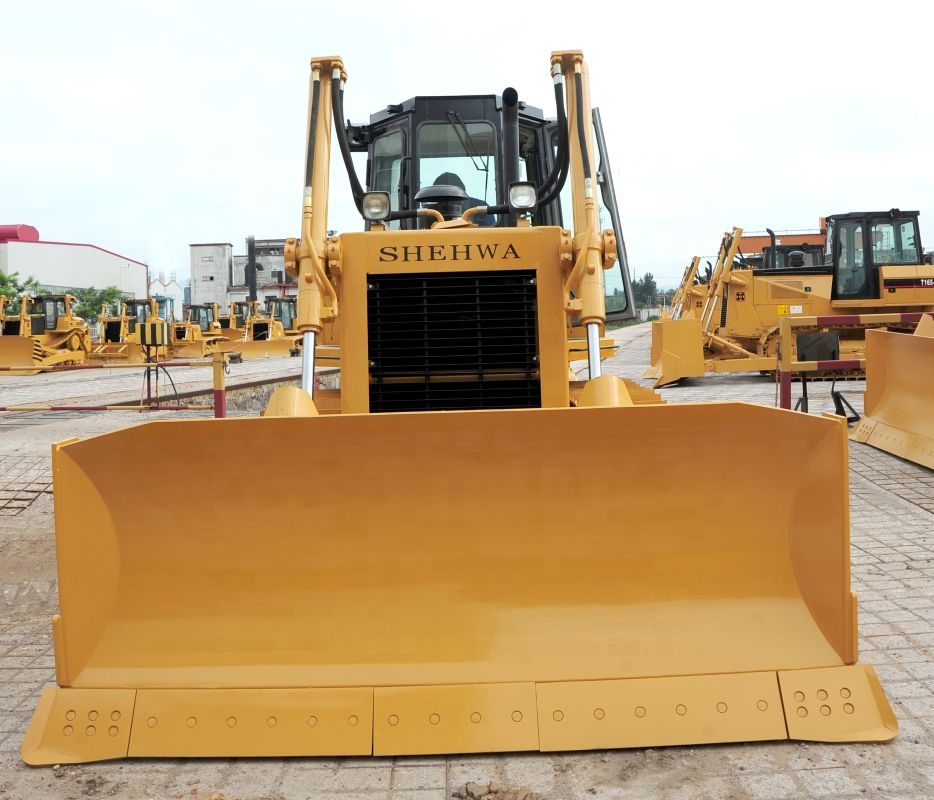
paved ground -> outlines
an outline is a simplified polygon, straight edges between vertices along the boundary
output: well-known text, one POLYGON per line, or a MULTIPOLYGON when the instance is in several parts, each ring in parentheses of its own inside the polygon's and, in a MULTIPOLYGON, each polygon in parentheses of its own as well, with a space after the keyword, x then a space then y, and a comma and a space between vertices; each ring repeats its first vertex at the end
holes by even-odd
MULTIPOLYGON (((100 797, 270 800, 274 798, 358 798, 402 800, 484 799, 489 800, 562 800, 569 798, 664 798, 668 800, 818 798, 903 800, 934 797, 934 512, 934 473, 860 444, 851 444, 852 563, 854 587, 860 595, 860 641, 862 660, 875 664, 901 724, 899 737, 889 745, 827 745, 792 743, 661 748, 602 752, 403 759, 138 760, 54 769, 30 769, 19 762, 18 749, 41 686, 52 684, 54 672, 48 619, 57 605, 48 453, 51 442, 72 436, 87 436, 139 420, 141 415, 28 413, 0 415, 0 798, 73 798, 100 797)), ((107 402, 138 396, 140 376, 100 372, 26 378, 0 376, 0 405, 27 402, 107 402)), ((762 376, 711 376, 661 391, 670 402, 736 398, 773 405, 776 384, 762 376)), ((640 378, 648 360, 649 328, 644 325, 616 332, 622 348, 606 369, 623 377, 640 378)), ((832 411, 828 383, 817 383, 811 389, 811 410, 832 411)), ((244 363, 244 371, 295 370, 295 361, 244 363)), ((864 383, 855 380, 843 386, 854 406, 861 411, 864 383)), ((207 369, 199 378, 210 381, 207 369)))

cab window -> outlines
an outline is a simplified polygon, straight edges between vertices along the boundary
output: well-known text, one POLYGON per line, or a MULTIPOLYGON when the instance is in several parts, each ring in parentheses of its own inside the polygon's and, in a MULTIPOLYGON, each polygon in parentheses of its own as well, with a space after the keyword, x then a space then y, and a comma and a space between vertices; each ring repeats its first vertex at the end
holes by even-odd
POLYGON ((451 181, 450 176, 438 181, 441 176, 452 173, 459 179, 465 192, 474 203, 485 205, 495 205, 497 201, 496 166, 495 154, 497 150, 496 132, 490 123, 479 121, 467 122, 455 119, 446 123, 430 122, 422 124, 418 130, 418 143, 420 188, 451 181))
MULTIPOLYGON (((397 130, 384 135, 379 138, 374 142, 371 169, 371 188, 375 191, 388 192, 390 199, 390 210, 399 211, 400 189, 402 173, 403 150, 404 142, 402 132, 397 130)), ((388 227, 392 229, 399 229, 400 221, 394 220, 388 223, 388 227)))
POLYGON ((918 264, 918 253, 915 236, 914 220, 885 220, 874 222, 871 230, 872 252, 872 260, 874 264, 918 264))

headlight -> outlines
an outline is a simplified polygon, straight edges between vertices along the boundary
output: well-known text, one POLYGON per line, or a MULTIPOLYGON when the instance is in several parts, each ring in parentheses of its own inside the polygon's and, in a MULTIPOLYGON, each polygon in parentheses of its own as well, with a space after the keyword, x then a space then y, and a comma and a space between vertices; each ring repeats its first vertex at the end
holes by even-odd
POLYGON ((362 213, 364 218, 369 221, 381 221, 386 219, 390 212, 390 195, 386 192, 368 192, 363 195, 362 206, 362 213))
POLYGON ((537 207, 537 191, 535 185, 530 182, 518 182, 510 185, 508 192, 509 205, 512 211, 521 213, 534 211, 537 207))

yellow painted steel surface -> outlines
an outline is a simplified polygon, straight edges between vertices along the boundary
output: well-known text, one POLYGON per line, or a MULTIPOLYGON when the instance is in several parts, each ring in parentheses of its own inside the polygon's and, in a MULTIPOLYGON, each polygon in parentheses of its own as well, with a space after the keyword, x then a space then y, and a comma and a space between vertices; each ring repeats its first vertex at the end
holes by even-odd
MULTIPOLYGON (((849 589, 846 435, 843 422, 746 404, 684 405, 328 416, 287 418, 159 421, 59 446, 54 454, 56 528, 61 616, 53 626, 58 684, 109 695, 116 689, 137 689, 136 708, 130 752, 135 755, 318 753, 312 739, 229 738, 219 719, 258 720, 281 715, 283 691, 373 689, 377 712, 371 727, 381 753, 436 752, 595 746, 600 730, 583 730, 578 740, 547 737, 542 694, 579 682, 713 675, 730 698, 735 674, 837 667, 856 661, 855 600, 849 589), (233 440, 246 449, 312 453, 300 488, 270 505, 252 475, 218 475, 215 455, 233 440), (122 479, 126 473, 157 474, 169 467, 200 475, 202 494, 219 502, 189 504, 181 524, 166 528, 154 515, 140 514, 151 487, 122 479), (611 491, 604 480, 574 482, 574 507, 567 506, 567 447, 642 453, 617 465, 611 491), (671 486, 696 487, 681 477, 733 457, 740 446, 745 458, 728 494, 697 487, 697 502, 670 504, 671 486), (502 721, 505 707, 528 716, 523 684, 537 684, 539 743, 502 721), (211 718, 208 736, 163 736, 148 728, 148 719, 211 718), (704 451, 673 462, 663 455, 701 426, 710 434, 704 451), (666 526, 658 526, 658 508, 669 508, 666 526), (778 473, 787 479, 763 482, 762 475, 778 473), (443 727, 423 720, 438 713, 443 727)), ((43 745, 62 722, 39 710, 22 754, 29 764, 62 761, 61 750, 43 745)), ((771 728, 754 725, 724 723, 704 741, 765 738, 771 728)), ((613 747, 657 742, 626 733, 613 747)), ((90 746, 72 760, 113 757, 90 746)), ((677 741, 701 741, 690 725, 677 741)), ((334 751, 358 753, 354 739, 334 751)))
POLYGON ((865 400, 865 414, 850 435, 856 441, 863 442, 934 470, 934 316, 924 314, 914 335, 875 330, 866 331, 866 364, 867 378, 865 400))
POLYGON ((2 372, 7 375, 32 375, 37 374, 37 370, 28 368, 70 363, 84 363, 87 354, 83 350, 57 349, 51 349, 42 345, 35 337, 28 337, 16 335, 5 335, 0 337, 0 366, 7 367, 24 367, 24 370, 11 370, 2 372))
MULTIPOLYGON (((2 335, 0 339, 0 366, 9 367, 21 367, 41 366, 42 348, 30 337, 15 335, 2 335)), ((14 374, 36 374, 33 372, 20 372, 14 374)))
POLYGON ((698 377, 705 374, 705 355, 703 338, 700 322, 693 318, 654 320, 652 324, 651 364, 644 377, 654 379, 656 388, 675 382, 686 377, 698 377))
POLYGON ((373 691, 368 688, 343 688, 303 689, 146 690, 138 691, 134 714, 133 734, 128 754, 143 756, 172 756, 181 752, 189 756, 370 755, 372 748, 373 691))
POLYGON ((131 689, 84 690, 78 689, 59 690, 46 688, 42 694, 31 724, 22 743, 23 760, 31 764, 77 763, 126 757, 128 750, 134 704, 137 693, 131 689))
POLYGON ((785 708, 789 737, 795 739, 844 742, 849 741, 889 741, 896 735, 898 726, 874 669, 868 665, 854 665, 847 667, 779 672, 778 676, 785 708))
POLYGON ((627 680, 551 683, 539 685, 541 744, 545 750, 573 750, 782 739, 786 737, 785 721, 775 672, 752 672, 744 674, 654 678, 627 680))
POLYGON ((340 239, 341 267, 341 397, 343 414, 369 411, 370 381, 368 298, 370 277, 384 274, 425 276, 463 272, 481 273, 508 270, 527 270, 534 274, 538 349, 538 374, 542 406, 566 409, 569 404, 567 322, 564 306, 561 256, 566 244, 561 228, 547 226, 535 228, 471 228, 433 231, 428 245, 422 231, 387 231, 343 234, 340 239))
POLYGON ((375 691, 374 755, 400 755, 539 750, 538 721, 535 684, 531 683, 395 687, 382 688, 375 691))

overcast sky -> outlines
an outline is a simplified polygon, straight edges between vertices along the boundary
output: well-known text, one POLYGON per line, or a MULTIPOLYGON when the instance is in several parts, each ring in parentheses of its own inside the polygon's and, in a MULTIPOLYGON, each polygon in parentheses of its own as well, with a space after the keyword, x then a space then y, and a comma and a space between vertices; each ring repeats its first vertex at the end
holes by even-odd
MULTIPOLYGON (((661 285, 674 285, 692 256, 715 254, 723 230, 812 229, 826 213, 897 208, 920 210, 924 247, 934 249, 934 105, 932 101, 934 4, 926 2, 721 2, 570 3, 312 2, 217 3, 183 2, 32 2, 0 3, 0 145, 0 223, 32 223, 46 240, 89 242, 148 263, 153 271, 187 275, 189 242, 229 241, 242 254, 246 235, 269 238, 299 234, 309 59, 314 55, 341 54, 348 70, 345 113, 355 121, 416 94, 498 93, 512 84, 523 99, 554 114, 548 55, 556 49, 582 49, 589 66, 593 104, 602 110, 631 267, 637 277, 650 270, 661 285)), ((361 229, 349 203, 333 201, 329 228, 361 229)))

